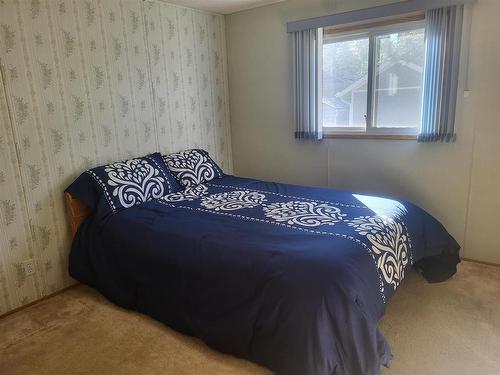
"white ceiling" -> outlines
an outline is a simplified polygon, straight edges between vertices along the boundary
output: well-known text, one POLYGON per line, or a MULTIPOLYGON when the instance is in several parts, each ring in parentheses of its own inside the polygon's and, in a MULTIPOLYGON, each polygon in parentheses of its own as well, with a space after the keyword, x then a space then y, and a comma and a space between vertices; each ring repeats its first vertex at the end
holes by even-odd
POLYGON ((168 3, 181 5, 192 8, 199 9, 221 14, 229 14, 244 10, 280 2, 286 0, 160 0, 168 3))

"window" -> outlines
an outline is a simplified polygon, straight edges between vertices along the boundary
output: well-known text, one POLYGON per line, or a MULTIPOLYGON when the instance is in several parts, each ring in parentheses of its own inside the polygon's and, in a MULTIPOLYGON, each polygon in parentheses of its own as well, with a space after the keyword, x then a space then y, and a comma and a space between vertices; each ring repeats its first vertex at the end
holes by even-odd
POLYGON ((343 136, 362 135, 374 137, 396 136, 403 137, 411 137, 417 134, 421 121, 423 70, 425 58, 424 22, 422 16, 410 21, 388 24, 374 24, 363 29, 355 29, 346 27, 342 29, 324 28, 322 46, 319 50, 322 55, 322 115, 323 131, 325 135, 343 136))

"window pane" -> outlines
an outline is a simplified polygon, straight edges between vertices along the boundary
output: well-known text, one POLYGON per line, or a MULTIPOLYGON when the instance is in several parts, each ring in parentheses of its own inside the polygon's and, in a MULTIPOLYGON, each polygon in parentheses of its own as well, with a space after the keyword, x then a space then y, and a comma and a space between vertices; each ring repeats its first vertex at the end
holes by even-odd
POLYGON ((365 119, 367 100, 367 86, 369 38, 363 38, 354 40, 334 42, 325 41, 323 47, 323 126, 350 127, 366 127, 365 119))
POLYGON ((376 37, 376 52, 374 112, 374 127, 397 127, 406 128, 419 126, 421 119, 422 93, 422 83, 425 51, 424 36, 424 28, 410 31, 399 32, 383 35, 376 37))

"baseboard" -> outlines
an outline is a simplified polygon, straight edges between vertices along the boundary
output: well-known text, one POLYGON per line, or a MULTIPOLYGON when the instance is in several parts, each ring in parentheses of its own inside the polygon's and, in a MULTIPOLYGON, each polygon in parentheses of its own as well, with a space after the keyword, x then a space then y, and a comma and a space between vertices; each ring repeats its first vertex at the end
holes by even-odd
POLYGON ((4 318, 10 315, 20 311, 48 299, 57 295, 65 292, 81 284, 79 283, 75 283, 58 291, 45 296, 41 298, 35 300, 29 303, 16 308, 5 313, 1 315, 0 314, 0 319, 4 318))
POLYGON ((500 267, 500 264, 491 262, 481 261, 468 258, 461 258, 462 261, 465 261, 479 264, 491 266, 498 267, 500 267))

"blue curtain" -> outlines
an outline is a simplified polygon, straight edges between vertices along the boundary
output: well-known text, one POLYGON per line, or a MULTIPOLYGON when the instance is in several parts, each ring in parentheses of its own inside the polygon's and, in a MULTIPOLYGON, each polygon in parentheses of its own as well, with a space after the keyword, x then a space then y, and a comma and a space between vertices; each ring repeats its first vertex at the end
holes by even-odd
POLYGON ((311 29, 309 30, 298 31, 293 33, 293 71, 294 77, 293 81, 294 85, 294 118, 296 126, 295 138, 300 138, 321 140, 323 136, 321 116, 318 105, 321 100, 321 93, 320 89, 321 85, 321 56, 318 52, 318 49, 321 44, 321 29, 311 29))
POLYGON ((426 55, 424 73, 422 119, 422 124, 418 138, 418 142, 453 142, 456 138, 454 126, 459 74, 460 50, 461 43, 464 5, 426 10, 426 55))

